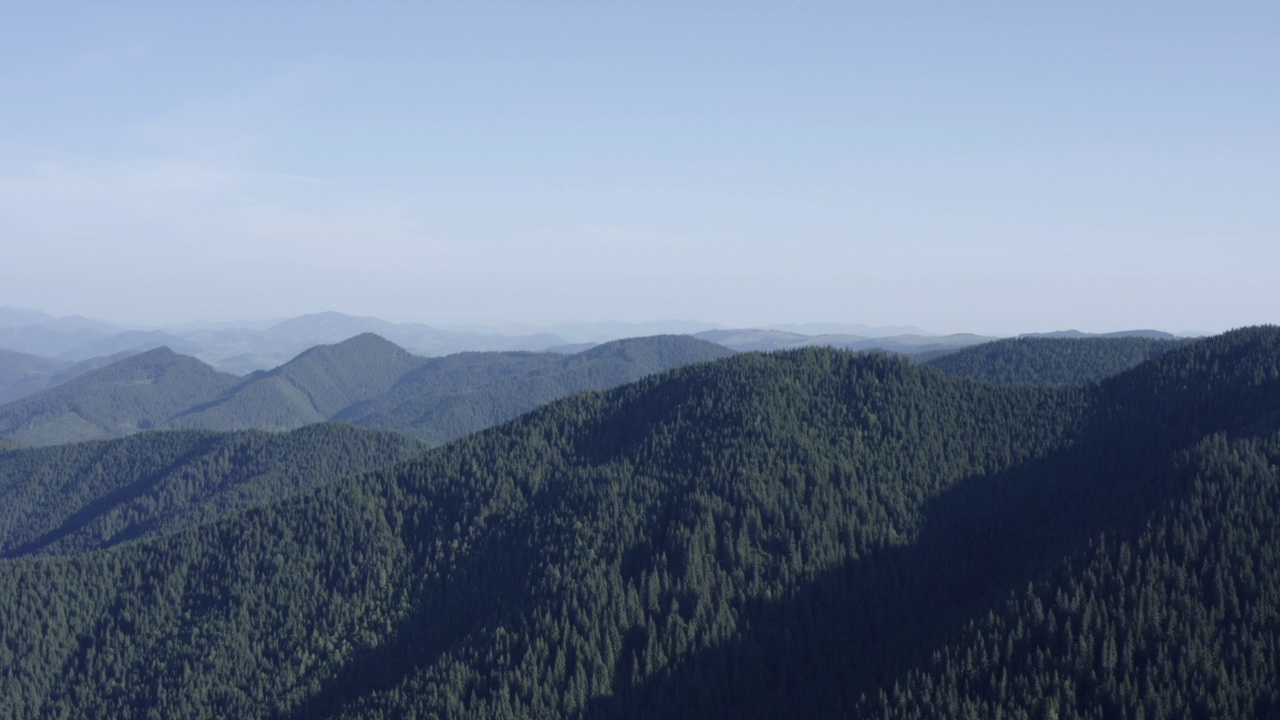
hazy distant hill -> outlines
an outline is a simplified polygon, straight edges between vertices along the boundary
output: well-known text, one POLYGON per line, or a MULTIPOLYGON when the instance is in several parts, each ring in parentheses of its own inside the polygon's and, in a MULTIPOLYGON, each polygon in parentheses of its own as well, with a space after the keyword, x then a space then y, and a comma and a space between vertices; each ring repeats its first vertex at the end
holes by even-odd
POLYGON ((807 335, 852 335, 869 338, 895 337, 907 335, 930 336, 931 334, 920 328, 913 326, 873 326, 862 324, 836 323, 784 323, 768 325, 765 329, 782 330, 807 335))
POLYGON ((271 429, 290 429, 330 419, 351 405, 388 392, 407 373, 423 364, 426 359, 411 354, 385 339, 367 333, 333 345, 323 345, 312 348, 280 367, 251 375, 231 392, 214 402, 181 413, 168 424, 172 427, 230 430, 254 428, 271 429))
POLYGON ((221 370, 241 374, 276 367, 312 346, 339 342, 364 333, 374 332, 417 354, 434 356, 464 351, 540 350, 565 344, 564 338, 551 334, 504 335, 497 333, 473 333, 444 330, 417 323, 392 323, 375 318, 325 312, 291 318, 266 325, 251 322, 240 328, 221 323, 189 326, 173 326, 165 330, 128 328, 77 316, 54 318, 42 312, 12 308, 0 308, 0 347, 43 357, 76 360, 123 351, 138 352, 164 346, 196 357, 221 370))
POLYGON ((607 392, 577 394, 384 471, 348 477, 307 493, 166 536, 72 557, 16 557, 0 563, 0 717, 190 717, 215 712, 233 717, 665 718, 1035 718, 1276 717, 1280 694, 1280 342, 1280 328, 1251 328, 1183 345, 1098 384, 1062 387, 979 384, 891 356, 820 349, 744 354, 666 372, 607 392))
POLYGON ((50 377, 71 363, 4 349, 0 349, 0 404, 31 394, 45 388, 50 377))
POLYGON ((634 381, 658 371, 732 355, 732 350, 686 336, 673 335, 612 341, 569 356, 555 353, 465 353, 429 360, 420 368, 404 377, 390 393, 352 406, 333 418, 365 426, 398 430, 439 444, 515 417, 538 406, 575 392, 603 389, 634 381))
POLYGON ((995 338, 970 334, 957 334, 940 336, 926 335, 905 335, 874 337, 841 334, 807 335, 781 330, 739 329, 722 329, 697 333, 694 337, 714 342, 739 351, 759 350, 767 351, 808 347, 829 347, 856 350, 882 350, 904 354, 913 354, 955 349, 989 341, 995 338))
POLYGON ((185 431, 154 431, 117 439, 18 450, 0 455, 0 557, 87 552, 177 531, 318 487, 346 475, 395 463, 420 455, 428 445, 399 434, 335 424, 318 424, 289 433, 185 431))
POLYGON ((10 436, 27 445, 40 445, 116 437, 141 430, 162 427, 179 413, 197 405, 213 401, 240 381, 235 376, 218 372, 198 360, 161 348, 132 356, 82 375, 43 392, 0 406, 0 434, 10 436))
POLYGON ((738 351, 769 351, 797 346, 810 337, 798 333, 780 330, 744 329, 720 329, 695 333, 694 338, 716 343, 738 351))
POLYGON ((1020 336, 1026 338, 1064 338, 1068 339, 1079 338, 1142 338, 1162 340, 1169 340, 1176 339, 1175 335, 1161 331, 1145 329, 1104 333, 1087 333, 1075 330, 1058 331, 1042 333, 1027 333, 1020 336))
POLYGON ((285 430, 331 419, 399 431, 440 443, 506 420, 571 392, 615 386, 676 366, 733 354, 723 347, 684 336, 664 336, 617 341, 572 355, 552 353, 464 353, 432 360, 414 355, 375 334, 364 334, 339 343, 314 347, 278 368, 241 378, 216 371, 198 360, 163 349, 140 354, 0 408, 0 432, 30 446, 116 437, 140 430, 167 428, 226 430, 257 429, 285 430))
POLYGON ((924 362, 950 374, 998 384, 1077 385, 1101 381, 1157 357, 1187 341, 1168 339, 1155 339, 1139 335, 1077 337, 1037 336, 1004 339, 973 346, 930 359, 924 362))
POLYGON ((0 405, 60 384, 85 373, 123 359, 133 353, 123 353, 76 362, 46 358, 0 349, 0 405))
POLYGON ((0 310, 0 329, 40 325, 53 321, 55 317, 42 311, 32 309, 3 306, 0 310))
POLYGON ((122 332, 114 333, 83 343, 59 354, 60 359, 77 361, 123 353, 137 353, 158 348, 165 347, 182 354, 191 354, 199 351, 199 345, 172 334, 160 331, 127 330, 122 332))

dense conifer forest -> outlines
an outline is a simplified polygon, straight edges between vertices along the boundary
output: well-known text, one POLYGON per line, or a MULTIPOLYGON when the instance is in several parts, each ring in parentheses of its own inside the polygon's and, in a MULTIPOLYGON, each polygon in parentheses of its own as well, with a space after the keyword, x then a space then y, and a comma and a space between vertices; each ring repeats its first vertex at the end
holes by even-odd
POLYGON ((1156 357, 1187 341, 1138 337, 1106 337, 1072 338, 1024 337, 998 340, 926 358, 926 363, 949 374, 1000 384, 1077 385, 1101 381, 1156 357))
MULTIPOLYGON (((20 552, 39 529, 10 528, 10 557, 0 560, 0 717, 655 717, 981 717, 1042 718, 1269 717, 1280 706, 1280 329, 1261 326, 1180 345, 1101 382, 1088 373, 997 372, 985 383, 891 356, 822 349, 746 354, 671 370, 613 390, 578 394, 382 470, 352 475, 206 522, 202 516, 130 542, 75 545, 61 555, 20 552)), ((71 446, 71 462, 86 465, 105 447, 71 446)), ((163 443, 199 443, 201 435, 174 434, 163 443)), ((0 455, 0 463, 32 456, 18 449, 0 455)))
POLYGON ((0 455, 0 557, 39 554, 74 554, 176 531, 305 491, 354 473, 386 466, 424 453, 429 445, 400 434, 325 422, 287 433, 187 431, 156 431, 119 439, 16 450, 0 455))

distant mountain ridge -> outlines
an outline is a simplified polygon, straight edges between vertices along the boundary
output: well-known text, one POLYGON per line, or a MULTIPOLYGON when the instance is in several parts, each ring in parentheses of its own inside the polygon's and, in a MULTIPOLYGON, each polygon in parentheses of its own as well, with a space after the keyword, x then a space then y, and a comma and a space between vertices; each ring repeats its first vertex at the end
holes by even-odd
POLYGON ((903 354, 915 354, 951 350, 978 344, 997 339, 993 337, 963 333, 941 336, 910 334, 890 336, 868 337, 857 335, 837 334, 804 335, 799 333, 775 329, 719 329, 696 333, 694 337, 714 342, 739 351, 769 351, 813 347, 829 347, 859 351, 868 350, 882 350, 903 354))
POLYGON ((1101 336, 1077 334, 1055 334, 1002 339, 927 358, 922 361, 949 374, 997 384, 1064 385, 1080 385, 1099 382, 1161 355, 1180 346, 1190 340, 1154 338, 1143 334, 1118 333, 1101 336))
POLYGON ((466 353, 429 360, 397 382, 396 391, 349 407, 332 418, 364 426, 398 430, 436 443, 448 441, 513 418, 540 405, 575 392, 604 389, 640 379, 651 374, 689 364, 728 357, 733 351, 687 336, 675 335, 612 341, 575 354, 539 353, 466 353))
POLYGON ((663 336, 616 341, 570 355, 555 353, 466 353, 434 359, 420 357, 377 335, 366 333, 338 343, 313 347, 281 366, 240 378, 214 369, 196 359, 161 348, 135 355, 57 386, 0 407, 0 434, 30 446, 119 437, 147 429, 288 430, 329 420, 403 432, 438 444, 508 419, 570 393, 610 387, 685 364, 724 357, 733 351, 685 336, 663 336))
POLYGON ((1108 338, 1142 338, 1162 340, 1172 340, 1179 337, 1171 333, 1148 329, 1139 329, 1102 333, 1088 333, 1075 330, 1056 331, 1041 333, 1025 333, 1019 336, 1025 338, 1087 338, 1091 337, 1108 338))
POLYGON ((0 308, 0 348, 48 358, 76 361, 123 351, 142 352, 164 346, 198 358, 220 370, 240 374, 279 366, 312 346, 339 342, 366 332, 374 332, 413 352, 430 357, 464 351, 541 350, 567 344, 565 339, 550 333, 511 335, 444 330, 417 323, 393 323, 370 317, 358 317, 335 312, 325 312, 291 318, 262 327, 229 327, 224 323, 192 327, 172 326, 164 330, 120 326, 77 316, 55 318, 39 311, 16 308, 0 308))
MULTIPOLYGON (((966 333, 938 335, 913 326, 879 326, 834 322, 776 323, 758 328, 732 328, 708 322, 672 320, 645 322, 568 322, 543 326, 528 324, 435 326, 419 323, 395 323, 371 317, 328 311, 268 322, 191 323, 153 328, 119 325, 80 316, 55 317, 38 310, 0 306, 0 348, 52 359, 77 361, 120 352, 141 352, 163 346, 197 358, 219 370, 239 375, 277 367, 312 346, 338 343, 364 333, 375 333, 417 355, 436 357, 462 352, 493 351, 578 351, 590 344, 642 336, 688 334, 739 350, 774 350, 818 346, 914 354, 947 351, 997 338, 966 333)), ((1157 330, 1136 330, 1102 334, 1106 336, 1135 336, 1168 339, 1175 336, 1157 330)), ((1025 336, 1086 337, 1092 334, 1069 330, 1025 336)))

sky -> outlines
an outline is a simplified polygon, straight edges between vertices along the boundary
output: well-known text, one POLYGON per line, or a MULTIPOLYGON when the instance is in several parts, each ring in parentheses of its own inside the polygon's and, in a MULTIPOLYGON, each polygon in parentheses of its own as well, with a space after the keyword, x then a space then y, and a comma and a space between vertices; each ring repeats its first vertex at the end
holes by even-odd
POLYGON ((741 326, 810 321, 916 326, 939 332, 1005 334, 1073 328, 1097 332, 1136 328, 1213 332, 1280 318, 1280 4, 1272 2, 771 2, 127 2, 14 4, 5 10, 0 50, 0 304, 142 325, 281 317, 326 310, 436 324, 686 319, 741 326))

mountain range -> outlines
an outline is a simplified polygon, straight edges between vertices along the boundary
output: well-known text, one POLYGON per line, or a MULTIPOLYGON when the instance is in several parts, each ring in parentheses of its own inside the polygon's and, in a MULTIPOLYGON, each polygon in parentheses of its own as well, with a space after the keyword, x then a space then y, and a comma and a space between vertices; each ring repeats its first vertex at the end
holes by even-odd
MULTIPOLYGON (((273 321, 234 323, 191 323, 153 328, 116 325, 79 316, 55 317, 37 310, 0 306, 0 348, 57 361, 74 362, 164 347, 197 358, 219 370, 239 375, 277 367, 313 346, 340 342, 360 334, 374 333, 419 356, 434 357, 464 352, 499 351, 548 351, 573 354, 608 341, 661 334, 688 334, 738 350, 777 350, 820 345, 866 351, 876 349, 906 354, 939 353, 986 342, 994 337, 963 333, 939 336, 911 326, 872 326, 861 324, 823 323, 772 324, 761 328, 732 328, 692 321, 563 323, 547 326, 512 324, 496 327, 477 325, 435 327, 419 323, 394 323, 374 318, 326 312, 273 321)), ((1168 339, 1174 336, 1151 329, 1104 334, 1100 336, 1134 336, 1168 339)), ((1100 337, 1070 329, 1038 336, 1067 338, 1100 337)), ((31 393, 37 383, 13 388, 0 401, 31 393)), ((0 355, 0 381, 5 377, 7 359, 0 355)))
MULTIPOLYGON (((380 470, 342 477, 206 521, 200 514, 127 542, 48 544, 0 558, 0 717, 338 717, 577 718, 988 717, 1274 717, 1280 703, 1280 328, 1259 326, 1197 341, 1081 348, 1098 340, 1029 339, 996 355, 1012 365, 983 372, 976 352, 951 373, 907 358, 818 347, 730 356, 676 367, 609 390, 575 394, 380 470)), ((94 470, 98 491, 40 504, 44 525, 25 529, 16 513, 5 537, 38 538, 71 517, 97 523, 108 487, 145 489, 154 465, 134 471, 123 461, 94 470)), ((176 443, 160 456, 182 458, 193 436, 170 430, 80 446, 8 450, 0 461, 46 453, 41 466, 92 467, 91 456, 130 458, 119 443, 176 443)), ((195 460, 212 488, 249 459, 195 460)), ((16 495, 46 497, 35 479, 16 495)), ((116 538, 130 526, 108 511, 116 538)))
POLYGON ((334 344, 313 347, 277 368, 239 378, 164 347, 137 354, 83 374, 43 391, 0 406, 0 433, 28 446, 117 437, 148 429, 287 430, 330 419, 403 432, 438 444, 497 423, 572 392, 610 387, 679 365, 725 357, 733 352, 720 346, 685 336, 661 336, 610 342, 572 355, 556 353, 466 353, 430 359, 411 354, 386 339, 368 333, 334 344))
POLYGON ((291 318, 260 327, 249 324, 229 327, 225 324, 199 324, 163 329, 124 327, 76 316, 55 318, 39 311, 0 307, 0 348, 61 360, 77 361, 125 351, 140 352, 162 347, 193 356, 222 371, 240 374, 276 367, 315 345, 336 343, 364 333, 376 333, 419 354, 433 356, 462 351, 541 350, 567 344, 563 338, 545 333, 511 336, 494 333, 473 333, 444 330, 417 323, 392 323, 375 318, 327 312, 291 318))

